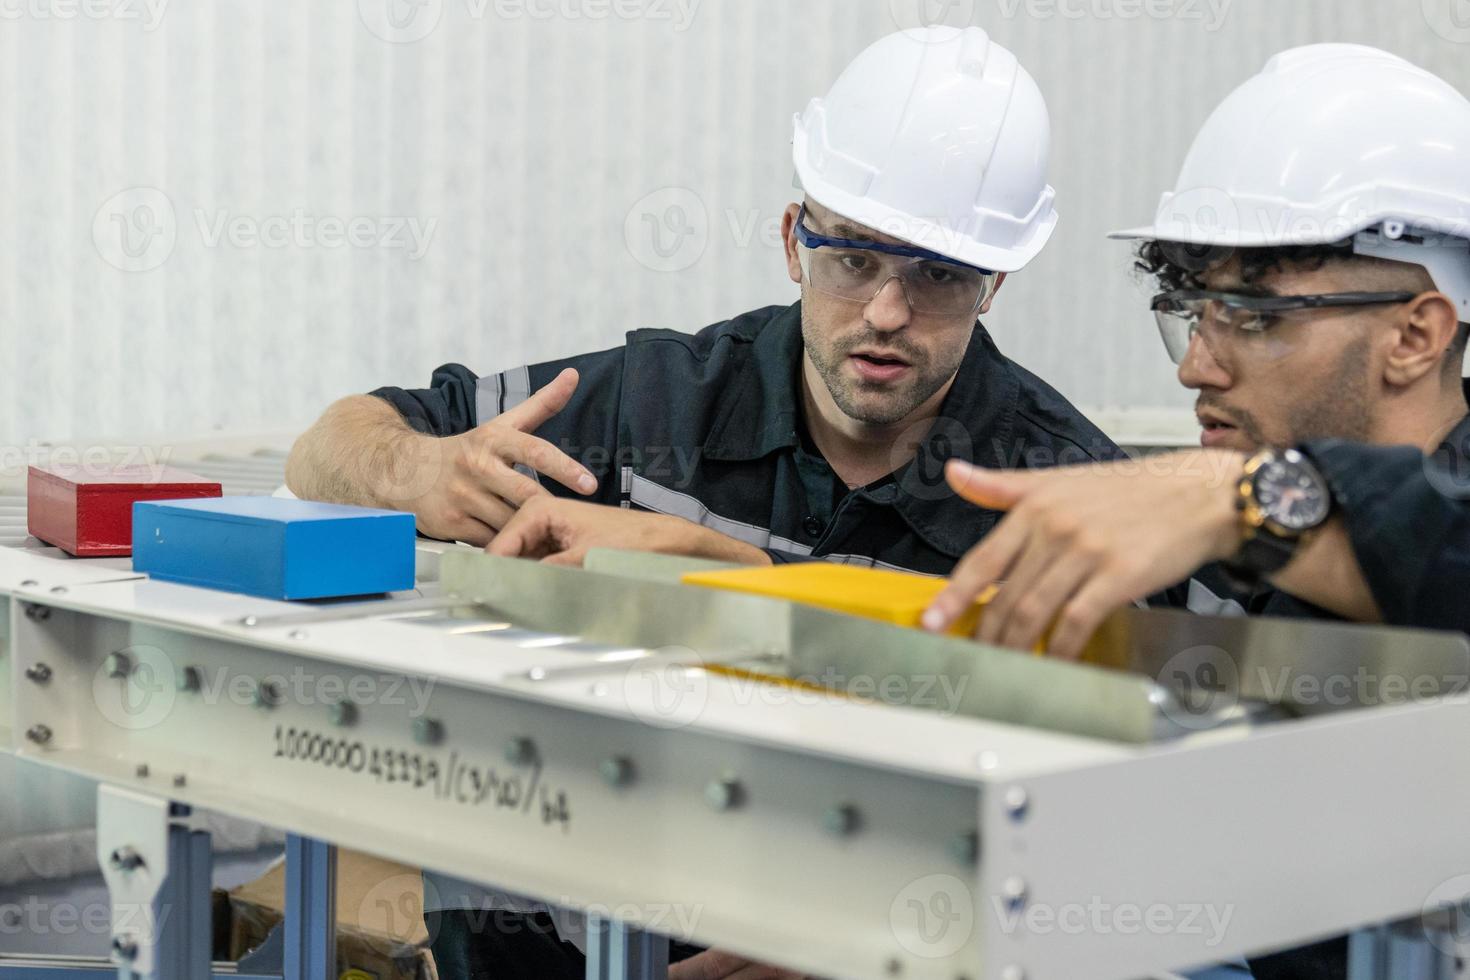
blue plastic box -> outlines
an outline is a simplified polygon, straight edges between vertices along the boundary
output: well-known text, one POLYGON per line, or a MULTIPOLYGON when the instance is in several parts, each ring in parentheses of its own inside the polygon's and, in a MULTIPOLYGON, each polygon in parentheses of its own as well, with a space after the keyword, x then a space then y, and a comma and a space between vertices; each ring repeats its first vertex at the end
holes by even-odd
POLYGON ((275 599, 305 599, 359 595, 411 589, 415 582, 415 519, 413 514, 283 498, 248 496, 135 503, 133 511, 133 567, 154 578, 275 599))

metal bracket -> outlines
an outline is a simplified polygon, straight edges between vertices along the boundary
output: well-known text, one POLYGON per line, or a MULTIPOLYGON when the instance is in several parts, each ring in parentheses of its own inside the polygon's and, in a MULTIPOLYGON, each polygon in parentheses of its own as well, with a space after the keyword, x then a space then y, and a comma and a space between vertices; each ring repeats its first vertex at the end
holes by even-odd
POLYGON ((212 865, 210 835, 189 825, 189 807, 105 784, 98 788, 97 840, 98 858, 111 896, 113 961, 118 965, 118 980, 188 980, 211 975, 211 931, 209 895, 212 865))

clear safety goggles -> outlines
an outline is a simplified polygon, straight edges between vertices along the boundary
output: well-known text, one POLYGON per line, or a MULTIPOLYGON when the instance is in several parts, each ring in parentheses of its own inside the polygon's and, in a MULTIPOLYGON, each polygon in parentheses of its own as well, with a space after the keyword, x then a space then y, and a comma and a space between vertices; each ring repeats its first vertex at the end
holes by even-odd
POLYGON ((1205 290, 1181 290, 1154 296, 1151 305, 1164 344, 1174 364, 1182 363, 1194 335, 1201 334, 1208 344, 1219 337, 1263 339, 1276 322, 1298 318, 1314 310, 1393 304, 1408 302, 1418 294, 1411 292, 1357 292, 1288 296, 1255 295, 1205 290))
POLYGON ((961 263, 920 247, 830 237, 816 234, 805 226, 806 209, 803 205, 794 227, 803 271, 812 288, 839 298, 867 304, 894 278, 899 279, 909 307, 918 314, 974 317, 993 294, 999 279, 999 273, 961 263))

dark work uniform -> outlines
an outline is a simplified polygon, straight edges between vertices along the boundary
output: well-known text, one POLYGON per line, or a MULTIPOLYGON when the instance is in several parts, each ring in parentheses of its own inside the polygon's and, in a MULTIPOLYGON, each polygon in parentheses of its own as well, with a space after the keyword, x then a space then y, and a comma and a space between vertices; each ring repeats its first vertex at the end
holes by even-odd
MULTIPOLYGON (((679 516, 766 550, 777 561, 822 559, 943 575, 990 529, 1001 515, 969 504, 950 491, 943 478, 943 462, 954 457, 989 467, 1045 467, 1119 458, 1122 452, 1056 391, 1002 354, 982 326, 977 326, 951 389, 915 458, 895 458, 895 474, 850 492, 812 445, 802 418, 800 304, 754 311, 691 335, 667 330, 633 330, 623 347, 480 377, 459 364, 439 367, 428 390, 378 389, 415 428, 441 436, 461 433, 517 405, 569 366, 578 369, 581 381, 569 405, 536 432, 580 461, 600 479, 595 501, 679 516)), ((554 495, 579 496, 544 477, 542 481, 554 495)))
MULTIPOLYGON (((1470 418, 1463 419, 1431 456, 1411 447, 1372 446, 1338 440, 1317 440, 1299 447, 1324 474, 1365 579, 1388 625, 1470 632, 1470 418)), ((1250 960, 1256 980, 1344 980, 1347 975, 1347 937, 1340 937, 1310 946, 1250 960)), ((1284 593, 1268 592, 1247 605, 1252 613, 1301 618, 1339 618, 1284 593)))
MULTIPOLYGON (((943 575, 997 522, 1000 514, 973 506, 950 491, 943 479, 943 461, 955 457, 990 467, 1045 467, 1119 458, 1123 453, 1052 388, 1005 357, 982 326, 977 325, 949 394, 915 457, 894 459, 894 474, 850 491, 813 446, 803 420, 800 373, 803 351, 799 305, 759 309, 691 335, 667 330, 636 330, 620 348, 479 377, 459 364, 440 367, 427 390, 378 389, 418 430, 443 436, 465 432, 519 404, 569 366, 579 370, 580 383, 568 406, 536 432, 580 461, 600 479, 595 501, 679 516, 766 550, 774 561, 825 560, 943 575)), ((476 912, 452 907, 425 913, 440 974, 445 979, 581 977, 585 966, 578 949, 558 934, 547 907, 521 897, 486 892, 469 899, 476 912)), ((542 476, 547 489, 560 496, 579 496, 542 476)), ((449 897, 451 886, 436 880, 432 890, 449 897)), ((670 955, 677 960, 693 950, 676 948, 670 955)))

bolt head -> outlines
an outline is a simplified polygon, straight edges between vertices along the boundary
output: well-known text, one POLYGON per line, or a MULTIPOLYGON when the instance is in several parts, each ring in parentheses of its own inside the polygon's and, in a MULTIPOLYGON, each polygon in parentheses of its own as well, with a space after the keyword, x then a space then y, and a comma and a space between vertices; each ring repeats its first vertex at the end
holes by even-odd
POLYGON ((350 726, 356 722, 358 715, 358 708, 353 702, 343 700, 333 703, 329 709, 330 720, 332 724, 341 727, 350 726))
POLYGON ((61 595, 65 595, 69 591, 67 587, 58 585, 53 587, 49 590, 52 594, 61 595))
POLYGON ((28 667, 25 672, 26 677, 32 681, 39 684, 45 684, 52 678, 52 670, 47 664, 41 663, 37 663, 28 667))
POLYGON ((129 655, 120 651, 115 651, 107 656, 104 662, 104 668, 108 676, 115 678, 124 678, 130 675, 133 669, 133 661, 129 655))
POLYGON ((1024 820, 1028 813, 1030 804, 1028 793, 1022 786, 1014 785, 1004 790, 1003 803, 1007 813, 1013 821, 1018 822, 1024 820))
POLYGON ((112 947, 113 953, 116 958, 123 961, 130 962, 136 959, 138 950, 136 943, 130 940, 121 937, 113 938, 112 947))
POLYGON ((1009 911, 1015 912, 1024 907, 1027 897, 1027 886, 1024 880, 1017 876, 1010 876, 1001 883, 1001 895, 1009 911))
POLYGON ((279 684, 273 681, 262 681, 257 686, 255 700, 256 705, 263 708, 273 708, 281 704, 283 693, 279 684))
POLYGON ((28 578, 21 581, 21 587, 35 587, 40 584, 37 580, 28 578))
POLYGON ((620 756, 606 759, 599 764, 599 772, 606 784, 615 788, 625 786, 632 782, 633 774, 633 767, 631 761, 625 757, 620 756))
POLYGON ((514 765, 529 765, 536 759, 536 747, 532 740, 523 736, 517 736, 511 738, 507 743, 504 754, 506 761, 514 765))
POLYGON ((435 718, 419 717, 414 719, 412 725, 413 737, 416 743, 427 746, 439 744, 443 738, 443 724, 435 718))
POLYGON ((50 742, 53 736, 53 732, 48 725, 41 724, 37 724, 30 727, 26 733, 26 737, 31 741, 37 744, 44 745, 50 742))
POLYGON ((113 868, 124 871, 131 871, 145 864, 142 857, 132 846, 124 846, 113 851, 109 858, 109 863, 113 868))
POLYGON ((843 803, 830 807, 825 813, 823 819, 824 826, 829 833, 839 837, 851 835, 857 831, 860 821, 860 814, 854 805, 843 803))
POLYGON ((742 801, 743 789, 739 781, 730 777, 723 777, 709 782, 705 789, 705 798, 711 807, 718 811, 726 811, 738 807, 742 801))

